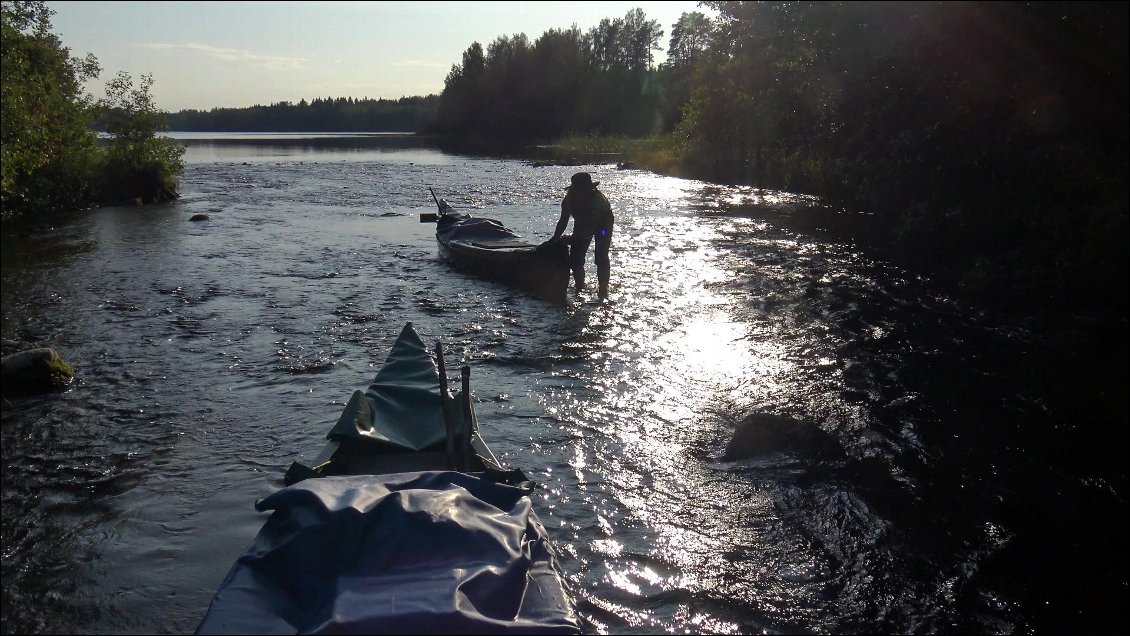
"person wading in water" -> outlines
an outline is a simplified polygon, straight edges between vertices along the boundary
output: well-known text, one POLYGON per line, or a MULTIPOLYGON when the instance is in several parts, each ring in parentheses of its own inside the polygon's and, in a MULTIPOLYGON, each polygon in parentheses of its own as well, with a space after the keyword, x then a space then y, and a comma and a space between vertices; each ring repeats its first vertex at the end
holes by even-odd
POLYGON ((571 216, 574 224, 570 247, 570 263, 577 293, 585 289, 585 258, 590 245, 595 239, 595 261, 597 269, 599 287, 598 291, 601 298, 607 298, 610 275, 610 250, 614 220, 610 203, 603 193, 596 189, 600 182, 593 182, 590 174, 586 172, 572 174, 571 183, 561 204, 561 215, 552 238, 547 243, 557 240, 563 235, 571 216))

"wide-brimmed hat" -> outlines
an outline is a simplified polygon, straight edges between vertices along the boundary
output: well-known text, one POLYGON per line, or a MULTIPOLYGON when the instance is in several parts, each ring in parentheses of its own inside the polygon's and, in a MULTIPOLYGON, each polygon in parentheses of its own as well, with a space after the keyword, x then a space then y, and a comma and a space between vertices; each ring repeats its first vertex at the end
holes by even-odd
POLYGON ((592 189, 599 185, 599 181, 594 182, 592 179, 590 174, 586 172, 579 172, 572 175, 571 180, 571 184, 565 188, 576 187, 579 189, 592 189))

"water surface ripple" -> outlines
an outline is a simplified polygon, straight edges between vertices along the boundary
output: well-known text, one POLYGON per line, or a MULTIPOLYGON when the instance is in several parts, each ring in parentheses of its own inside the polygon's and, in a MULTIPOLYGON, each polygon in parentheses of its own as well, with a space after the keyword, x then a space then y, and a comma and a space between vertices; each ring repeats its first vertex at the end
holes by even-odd
POLYGON ((427 341, 443 340, 451 358, 471 365, 483 434, 502 460, 541 482, 536 500, 589 627, 607 633, 704 632, 1126 632, 1126 316, 1108 322, 1027 320, 968 305, 933 290, 929 283, 820 230, 788 223, 793 212, 817 204, 807 197, 718 186, 589 164, 617 211, 611 299, 571 295, 568 307, 549 306, 505 286, 464 276, 439 260, 431 227, 416 220, 432 208, 428 185, 463 209, 497 218, 528 237, 547 238, 572 168, 460 156, 398 144, 237 143, 191 145, 180 202, 160 207, 100 209, 55 224, 4 228, 2 334, 8 346, 54 345, 78 369, 75 385, 60 394, 6 401, 3 410, 3 632, 182 633, 192 632, 224 575, 264 520, 252 504, 278 487, 291 460, 312 458, 352 391, 366 385, 404 323, 412 321, 427 341), (737 421, 752 411, 787 415, 815 426, 826 443, 725 461, 723 451, 737 421))

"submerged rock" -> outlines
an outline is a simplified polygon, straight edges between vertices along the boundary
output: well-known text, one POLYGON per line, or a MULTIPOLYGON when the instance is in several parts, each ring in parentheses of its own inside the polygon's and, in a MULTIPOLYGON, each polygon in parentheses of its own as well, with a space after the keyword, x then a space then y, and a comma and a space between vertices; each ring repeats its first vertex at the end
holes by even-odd
POLYGON ((780 415, 767 413, 753 413, 744 418, 737 426, 732 438, 727 445, 723 459, 728 460, 746 459, 784 452, 811 457, 823 458, 837 453, 840 450, 833 437, 811 422, 780 415))
POLYGON ((210 219, 209 215, 201 213, 199 213, 192 216, 189 220, 194 222, 199 221, 205 221, 210 219))
POLYGON ((74 373, 72 368, 53 348, 36 348, 4 356, 0 361, 0 370, 2 370, 2 392, 4 396, 15 396, 41 393, 63 388, 71 382, 74 373))

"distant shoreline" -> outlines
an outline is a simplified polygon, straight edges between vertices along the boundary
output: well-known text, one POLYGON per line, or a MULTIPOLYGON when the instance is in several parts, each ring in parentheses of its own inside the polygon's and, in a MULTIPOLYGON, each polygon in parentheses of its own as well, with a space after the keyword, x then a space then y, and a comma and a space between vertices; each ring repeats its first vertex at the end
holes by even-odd
POLYGON ((163 131, 162 136, 180 140, 237 139, 302 139, 376 137, 384 138, 405 137, 420 137, 419 133, 398 131, 390 132, 337 132, 305 131, 301 132, 287 131, 177 131, 163 131))

